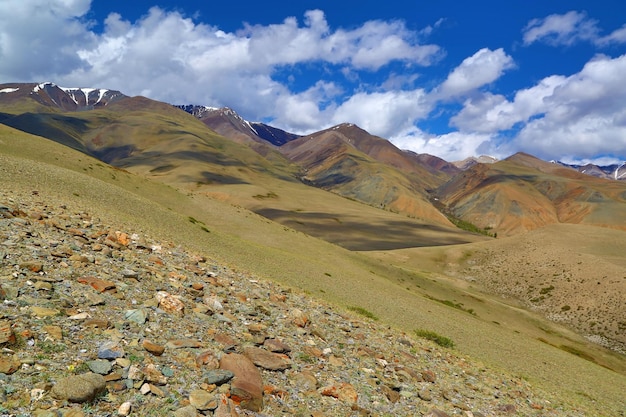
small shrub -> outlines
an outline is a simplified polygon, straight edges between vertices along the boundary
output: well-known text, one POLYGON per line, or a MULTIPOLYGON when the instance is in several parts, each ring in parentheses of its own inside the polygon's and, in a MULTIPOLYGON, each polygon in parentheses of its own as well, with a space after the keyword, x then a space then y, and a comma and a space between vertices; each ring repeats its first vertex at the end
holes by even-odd
POLYGON ((371 312, 361 307, 355 306, 349 306, 348 309, 370 319, 374 320, 378 320, 378 317, 371 312))
POLYGON ((572 308, 568 305, 565 305, 561 307, 561 311, 565 312, 566 311, 570 310, 572 308))
POLYGON ((440 346, 448 348, 454 348, 454 342, 450 338, 440 335, 435 332, 429 330, 421 329, 417 329, 414 333, 418 336, 434 342, 440 346))

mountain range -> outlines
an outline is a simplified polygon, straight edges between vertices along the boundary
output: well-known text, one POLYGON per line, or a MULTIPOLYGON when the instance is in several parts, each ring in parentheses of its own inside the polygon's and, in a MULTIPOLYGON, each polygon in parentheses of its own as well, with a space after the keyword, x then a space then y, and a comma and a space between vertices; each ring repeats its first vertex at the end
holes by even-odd
MULTIPOLYGON (((117 91, 93 88, 62 88, 50 83, 37 84, 0 84, 0 122, 17 129, 49 138, 121 168, 153 176, 176 185, 252 184, 263 176, 310 185, 362 203, 438 226, 447 227, 463 222, 486 234, 510 235, 557 223, 578 223, 625 229, 626 182, 614 180, 624 179, 625 167, 573 167, 558 163, 542 161, 532 156, 520 153, 500 161, 484 157, 451 163, 431 155, 421 155, 399 149, 386 139, 375 136, 348 122, 302 137, 264 124, 247 121, 231 109, 200 106, 174 106, 141 97, 129 97, 117 91)), ((278 220, 280 213, 264 210, 265 215, 278 220)))
POLYGON ((623 355, 626 350, 625 280, 626 186, 622 167, 575 167, 521 153, 499 160, 485 156, 450 162, 434 156, 405 151, 349 122, 306 135, 296 135, 268 125, 247 121, 232 109, 190 105, 179 106, 99 88, 63 88, 51 83, 12 83, 0 85, 0 156, 6 165, 0 169, 37 199, 58 195, 76 205, 95 204, 104 216, 114 213, 130 223, 208 251, 233 264, 332 302, 370 310, 406 332, 418 323, 453 337, 462 352, 513 372, 544 387, 557 387, 581 405, 584 415, 598 403, 611 412, 624 406, 619 380, 626 372, 623 355))

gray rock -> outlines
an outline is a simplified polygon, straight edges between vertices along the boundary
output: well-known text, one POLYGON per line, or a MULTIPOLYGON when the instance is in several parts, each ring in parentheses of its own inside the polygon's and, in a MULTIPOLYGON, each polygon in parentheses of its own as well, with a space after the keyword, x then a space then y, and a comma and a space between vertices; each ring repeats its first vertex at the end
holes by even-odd
POLYGON ((106 375, 111 372, 112 367, 112 363, 107 360, 101 359, 89 361, 88 360, 87 365, 92 372, 102 375, 106 375))
POLYGON ((133 309, 135 310, 130 310, 126 311, 125 316, 124 316, 126 320, 142 325, 146 322, 147 318, 147 313, 145 309, 133 309))
POLYGON ((123 349, 118 342, 114 341, 109 341, 104 343, 99 347, 98 352, 98 359, 114 359, 124 357, 125 353, 123 349))
POLYGON ((107 385, 103 376, 91 372, 84 374, 63 378, 58 381, 53 387, 51 391, 53 397, 63 400, 67 400, 71 402, 82 403, 91 401, 100 393, 104 392, 107 385))
POLYGON ((234 373, 230 371, 221 369, 214 369, 216 370, 211 370, 204 373, 203 378, 204 376, 206 384, 211 384, 222 385, 230 380, 234 377, 234 373))

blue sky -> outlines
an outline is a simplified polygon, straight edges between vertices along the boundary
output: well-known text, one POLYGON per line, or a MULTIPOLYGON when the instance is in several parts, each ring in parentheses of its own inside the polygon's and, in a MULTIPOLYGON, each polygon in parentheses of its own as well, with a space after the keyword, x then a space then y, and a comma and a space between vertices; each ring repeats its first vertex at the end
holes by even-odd
POLYGON ((143 0, 1 0, 0 5, 0 82, 54 82, 62 86, 107 88, 177 104, 198 104, 219 107, 228 105, 250 121, 262 121, 295 133, 304 134, 349 121, 406 149, 454 160, 484 153, 502 158, 521 150, 551 161, 612 163, 626 160, 626 5, 621 0, 583 1, 410 1, 246 1, 230 2, 143 0))

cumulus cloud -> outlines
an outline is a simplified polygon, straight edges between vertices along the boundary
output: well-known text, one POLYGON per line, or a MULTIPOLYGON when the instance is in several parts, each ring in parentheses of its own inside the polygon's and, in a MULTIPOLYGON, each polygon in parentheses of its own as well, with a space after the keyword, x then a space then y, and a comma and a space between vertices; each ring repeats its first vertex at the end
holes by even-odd
POLYGON ((91 0, 68 0, 53 2, 48 0, 8 1, 0 1, 0 79, 14 81, 30 81, 34 79, 48 79, 64 73, 69 68, 75 68, 82 65, 81 59, 74 53, 77 49, 94 44, 95 37, 88 29, 89 23, 81 19, 89 9, 91 0))
POLYGON ((570 76, 549 76, 534 86, 517 92, 511 102, 502 96, 488 93, 465 101, 464 108, 450 120, 462 132, 482 133, 497 137, 499 132, 518 126, 519 131, 504 148, 510 151, 523 150, 536 155, 550 159, 562 156, 572 158, 576 155, 580 158, 591 158, 597 155, 617 154, 626 156, 626 109, 623 104, 626 93, 626 54, 616 58, 598 56, 587 63, 581 71, 570 76))
POLYGON ((458 131, 440 135, 433 135, 414 127, 401 132, 397 135, 390 138, 390 141, 400 148, 409 150, 419 153, 425 153, 438 156, 448 161, 458 161, 467 158, 468 156, 486 154, 498 157, 507 156, 498 153, 494 146, 495 142, 491 135, 473 132, 460 132, 458 131))
POLYGON ((514 67, 514 62, 512 58, 503 51, 502 47, 494 51, 487 48, 482 48, 470 57, 464 59, 462 63, 451 72, 439 88, 438 96, 442 98, 449 98, 463 95, 475 90, 496 80, 501 77, 505 70, 509 69, 514 67))
MULTIPOLYGON (((439 46, 420 43, 421 34, 408 29, 403 21, 369 21, 350 29, 331 29, 321 10, 307 10, 301 22, 295 17, 289 17, 278 23, 267 25, 246 25, 236 32, 225 32, 214 26, 197 22, 179 12, 153 7, 134 23, 113 12, 105 19, 102 33, 94 33, 84 18, 90 7, 90 0, 4 0, 0 5, 0 77, 12 81, 40 81, 42 77, 64 85, 94 86, 117 89, 129 95, 145 95, 151 98, 174 103, 193 103, 233 107, 250 119, 274 120, 300 131, 318 129, 323 116, 328 121, 337 119, 330 113, 334 107, 351 109, 360 97, 340 105, 350 93, 340 99, 338 88, 327 88, 332 82, 323 80, 299 92, 292 91, 288 84, 277 80, 276 73, 284 68, 312 65, 326 65, 332 73, 328 78, 347 73, 357 81, 361 72, 374 72, 393 62, 411 66, 429 66, 444 54, 439 46)), ((349 110, 343 110, 343 114, 353 115, 349 110)))

